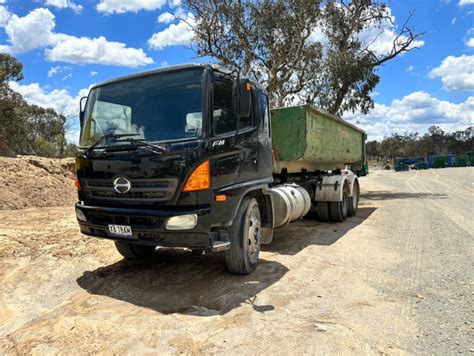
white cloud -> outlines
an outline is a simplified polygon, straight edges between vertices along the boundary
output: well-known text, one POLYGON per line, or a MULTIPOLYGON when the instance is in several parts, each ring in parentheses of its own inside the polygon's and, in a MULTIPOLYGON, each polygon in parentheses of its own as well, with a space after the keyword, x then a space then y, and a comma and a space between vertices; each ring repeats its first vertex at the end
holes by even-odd
POLYGON ((57 74, 59 74, 71 69, 70 67, 66 66, 53 66, 55 67, 51 67, 47 74, 49 78, 50 77, 51 78, 57 74))
POLYGON ((67 90, 63 89, 55 89, 51 91, 48 91, 37 83, 27 84, 29 85, 23 85, 16 82, 10 82, 9 84, 12 90, 19 92, 28 103, 31 104, 46 108, 52 108, 69 118, 78 117, 79 103, 80 98, 88 94, 88 89, 81 89, 76 97, 71 96, 67 90))
POLYGON ((182 19, 186 20, 189 15, 190 17, 190 14, 187 14, 182 7, 178 7, 180 8, 177 8, 174 14, 175 18, 182 19))
POLYGON ((394 100, 390 105, 376 104, 374 108, 368 115, 356 114, 346 116, 347 120, 364 129, 368 134, 370 139, 379 139, 396 132, 400 133, 413 132, 425 132, 430 126, 437 125, 449 131, 462 129, 474 123, 474 96, 469 97, 462 103, 456 104, 438 99, 425 92, 419 91, 410 94, 402 98, 394 100))
POLYGON ((431 79, 432 78, 440 77, 445 89, 449 91, 474 90, 474 55, 463 55, 459 57, 449 56, 443 60, 440 66, 432 70, 429 74, 431 79))
POLYGON ((118 14, 128 12, 137 12, 141 10, 156 10, 161 8, 166 4, 166 0, 102 0, 96 7, 97 11, 111 14, 116 13, 118 14))
POLYGON ((474 37, 471 37, 467 42, 466 40, 466 45, 469 47, 474 48, 474 37))
POLYGON ((456 23, 457 19, 455 16, 451 21, 451 24, 454 25, 456 23))
POLYGON ((459 4, 459 6, 470 5, 474 4, 474 0, 459 0, 458 6, 459 4))
POLYGON ((0 27, 4 27, 8 22, 10 19, 12 15, 7 9, 5 6, 0 6, 0 27))
POLYGON ((412 72, 414 70, 414 66, 413 65, 409 65, 406 70, 408 71, 406 72, 412 72))
POLYGON ((169 46, 182 45, 189 45, 192 41, 193 37, 193 33, 190 26, 195 21, 193 16, 190 12, 186 18, 182 20, 177 24, 172 24, 164 30, 160 32, 155 33, 148 41, 150 48, 158 50, 162 49, 169 46))
POLYGON ((182 1, 180 0, 170 0, 169 2, 169 6, 172 7, 177 7, 181 5, 182 1))
POLYGON ((27 52, 39 48, 46 48, 46 59, 53 61, 61 61, 71 63, 90 64, 95 63, 100 64, 136 67, 153 63, 152 59, 146 55, 142 49, 128 48, 125 44, 117 42, 110 42, 104 37, 92 38, 82 37, 80 38, 59 33, 54 33, 55 21, 55 16, 47 9, 39 8, 32 11, 25 16, 20 18, 16 15, 12 16, 5 27, 10 45, 4 45, 0 46, 0 51, 14 54, 27 52), (34 32, 35 36, 30 35, 34 32))
POLYGON ((90 77, 93 77, 97 75, 99 73, 96 71, 91 71, 89 74, 90 77))
POLYGON ((172 22, 175 18, 176 17, 172 14, 168 12, 163 12, 165 13, 160 14, 157 20, 159 23, 163 23, 167 24, 172 22))
POLYGON ((48 6, 53 6, 62 9, 67 8, 71 8, 74 12, 79 13, 81 12, 83 8, 82 5, 75 4, 73 1, 69 0, 45 0, 45 4, 48 6))
POLYGON ((69 36, 51 49, 46 49, 46 56, 49 61, 61 61, 70 63, 115 65, 131 67, 136 67, 153 63, 152 59, 146 55, 143 49, 127 48, 125 44, 117 42, 109 42, 103 36, 93 39, 84 37, 80 38, 69 36))
POLYGON ((1 50, 12 53, 20 53, 27 52, 31 50, 55 44, 57 40, 53 32, 52 32, 55 26, 55 16, 47 9, 39 8, 32 11, 23 17, 19 17, 14 13, 6 25, 5 30, 8 36, 8 40, 11 44, 11 46, 0 46, 1 50))

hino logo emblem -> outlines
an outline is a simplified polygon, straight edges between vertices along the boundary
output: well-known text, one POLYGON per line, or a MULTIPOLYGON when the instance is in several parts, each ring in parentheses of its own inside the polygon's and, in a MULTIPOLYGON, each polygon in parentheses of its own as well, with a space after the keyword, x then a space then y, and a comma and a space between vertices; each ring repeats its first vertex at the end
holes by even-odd
POLYGON ((120 194, 124 194, 130 191, 131 187, 132 187, 131 183, 127 178, 123 177, 118 177, 114 180, 113 185, 113 187, 116 192, 120 194))

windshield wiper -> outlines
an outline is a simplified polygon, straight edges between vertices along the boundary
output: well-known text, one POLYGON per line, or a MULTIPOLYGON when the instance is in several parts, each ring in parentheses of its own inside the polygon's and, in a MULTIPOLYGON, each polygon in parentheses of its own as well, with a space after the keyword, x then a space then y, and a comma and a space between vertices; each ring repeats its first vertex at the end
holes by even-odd
POLYGON ((127 134, 115 134, 111 133, 105 135, 100 138, 86 150, 83 154, 86 159, 95 149, 95 148, 103 142, 108 140, 109 139, 117 139, 122 137, 137 136, 140 134, 131 134, 133 133, 127 134))
POLYGON ((146 147, 151 151, 155 153, 162 154, 168 151, 167 150, 167 149, 159 145, 149 143, 149 142, 139 139, 131 138, 129 137, 124 140, 136 146, 141 146, 146 147))

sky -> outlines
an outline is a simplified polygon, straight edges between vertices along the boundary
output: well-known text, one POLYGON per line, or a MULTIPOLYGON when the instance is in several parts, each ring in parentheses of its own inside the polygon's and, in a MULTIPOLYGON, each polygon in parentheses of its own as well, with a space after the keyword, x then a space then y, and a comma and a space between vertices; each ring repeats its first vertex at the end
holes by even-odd
MULTIPOLYGON (((0 51, 12 54, 23 63, 25 79, 18 83, 11 83, 11 87, 22 94, 29 103, 54 108, 68 117, 71 123, 68 135, 69 141, 78 142, 78 103, 80 98, 86 95, 91 85, 112 78, 170 65, 209 60, 197 57, 191 48, 192 36, 187 24, 193 16, 185 11, 181 0, 0 0, 0 51)), ((418 132, 422 134, 434 124, 447 131, 460 130, 474 124, 474 0, 388 0, 387 4, 397 26, 386 24, 380 29, 368 29, 364 35, 366 39, 377 53, 384 53, 389 47, 396 32, 411 14, 409 24, 415 31, 425 33, 416 43, 418 48, 388 62, 378 70, 381 80, 374 93, 375 108, 367 115, 357 113, 344 115, 345 119, 366 130, 369 140, 380 139, 394 133, 418 132)))

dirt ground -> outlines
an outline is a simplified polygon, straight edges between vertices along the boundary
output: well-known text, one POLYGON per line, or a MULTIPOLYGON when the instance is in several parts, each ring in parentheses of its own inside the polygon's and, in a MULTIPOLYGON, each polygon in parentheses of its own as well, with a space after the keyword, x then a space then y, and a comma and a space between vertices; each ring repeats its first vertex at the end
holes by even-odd
POLYGON ((448 169, 411 172, 376 171, 361 179, 363 197, 358 215, 341 224, 323 223, 307 218, 277 231, 273 243, 265 247, 257 271, 250 276, 235 276, 227 273, 222 254, 199 256, 189 253, 158 252, 150 260, 131 263, 122 260, 110 241, 92 239, 79 235, 72 206, 0 211, 0 354, 80 354, 89 353, 152 354, 161 353, 291 354, 472 354, 474 347, 474 271, 473 168, 448 169))
POLYGON ((66 159, 50 159, 33 156, 20 156, 15 158, 0 157, 0 210, 11 209, 21 209, 31 207, 68 206, 73 205, 76 199, 76 195, 73 189, 74 167, 74 159, 70 158, 66 159))

